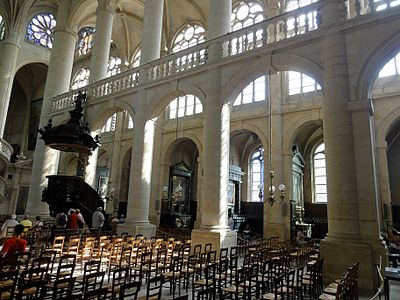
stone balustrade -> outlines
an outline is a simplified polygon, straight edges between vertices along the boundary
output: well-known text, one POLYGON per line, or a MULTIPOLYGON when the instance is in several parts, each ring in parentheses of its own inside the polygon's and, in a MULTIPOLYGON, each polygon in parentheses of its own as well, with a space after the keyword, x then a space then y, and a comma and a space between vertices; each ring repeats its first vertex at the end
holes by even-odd
POLYGON ((396 6, 400 5, 400 0, 367 0, 369 1, 361 0, 341 0, 341 11, 343 19, 350 19, 364 15, 372 13, 386 10, 396 6))
POLYGON ((12 154, 13 153, 13 149, 11 145, 6 141, 2 138, 0 136, 0 156, 1 156, 7 160, 7 162, 9 162, 12 154))
MULTIPOLYGON (((294 37, 303 35, 316 30, 323 25, 323 18, 321 11, 324 1, 314 3, 269 19, 242 29, 169 55, 146 64, 94 83, 82 88, 87 91, 89 101, 95 101, 108 96, 126 92, 142 84, 146 84, 161 80, 170 79, 172 76, 195 70, 209 63, 208 54, 210 48, 219 50, 222 60, 241 55, 294 37)), ((348 19, 393 7, 400 4, 400 0, 368 0, 367 5, 361 0, 341 0, 339 5, 341 10, 343 19, 348 19)), ((77 94, 77 89, 53 98, 50 115, 72 108, 74 104, 74 99, 77 94)))

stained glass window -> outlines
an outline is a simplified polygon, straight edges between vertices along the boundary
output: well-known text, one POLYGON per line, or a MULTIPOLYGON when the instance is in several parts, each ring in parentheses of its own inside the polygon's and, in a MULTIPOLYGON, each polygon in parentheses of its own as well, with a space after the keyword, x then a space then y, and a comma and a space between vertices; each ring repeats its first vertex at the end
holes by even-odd
POLYGON ((141 49, 139 46, 135 53, 133 59, 133 65, 132 63, 133 68, 141 66, 140 65, 141 53, 141 49))
POLYGON ((117 57, 110 57, 109 60, 108 65, 107 76, 113 76, 121 72, 121 59, 117 57))
POLYGON ((257 102, 266 100, 267 84, 266 76, 264 75, 249 83, 239 94, 233 104, 235 106, 257 102))
POLYGON ((53 32, 56 25, 56 21, 54 17, 51 13, 40 13, 33 17, 31 21, 28 25, 26 35, 26 40, 42 46, 47 48, 52 49, 54 39, 53 32))
POLYGON ((169 119, 172 119, 179 118, 196 114, 202 113, 203 109, 202 105, 199 99, 193 95, 184 95, 186 96, 181 96, 176 98, 170 102, 170 103, 167 107, 167 115, 169 119))
POLYGON ((256 202, 262 200, 262 197, 261 200, 259 196, 260 194, 260 189, 262 190, 264 180, 263 175, 264 177, 264 149, 261 147, 254 151, 251 157, 250 165, 251 195, 251 201, 256 202))
POLYGON ((259 2, 253 1, 250 2, 248 1, 245 2, 240 0, 234 8, 231 17, 231 31, 235 31, 252 25, 256 23, 264 21, 263 9, 259 2))
POLYGON ((325 148, 324 143, 321 143, 314 151, 312 159, 313 167, 314 202, 327 203, 327 186, 326 175, 325 152, 325 148))
POLYGON ((199 24, 191 23, 193 24, 188 24, 184 26, 176 36, 173 43, 172 51, 174 52, 178 52, 180 51, 196 45, 205 41, 204 31, 205 33, 204 27, 199 24))
POLYGON ((400 74, 400 53, 399 53, 387 63, 385 65, 381 70, 378 77, 386 77, 400 74))
POLYGON ((71 88, 73 90, 81 88, 87 85, 88 83, 89 78, 90 74, 90 70, 85 68, 82 68, 77 72, 72 81, 71 88))
POLYGON ((288 76, 288 94, 290 95, 301 94, 314 91, 321 90, 321 86, 312 78, 309 76, 305 74, 293 71, 289 71, 287 72, 288 76))
POLYGON ((85 55, 91 51, 93 46, 93 39, 95 32, 95 28, 93 27, 83 27, 78 33, 78 40, 77 44, 76 51, 79 55, 85 55))
POLYGON ((2 16, 0 14, 0 39, 1 41, 4 37, 5 31, 5 24, 2 16))

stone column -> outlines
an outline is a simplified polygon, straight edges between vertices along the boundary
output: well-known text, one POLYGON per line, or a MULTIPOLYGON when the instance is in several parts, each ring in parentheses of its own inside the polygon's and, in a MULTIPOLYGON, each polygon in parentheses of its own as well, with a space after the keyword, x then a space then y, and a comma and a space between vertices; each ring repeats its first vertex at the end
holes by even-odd
MULTIPOLYGON (((155 234, 155 226, 149 222, 150 193, 154 135, 154 121, 150 120, 146 120, 146 105, 145 107, 146 93, 145 89, 138 92, 137 99, 142 102, 135 108, 134 125, 133 129, 134 143, 132 149, 131 169, 128 200, 127 215, 127 223, 118 227, 118 231, 128 231, 136 234, 140 233, 149 237, 155 234)), ((141 48, 141 60, 140 64, 143 65, 160 57, 161 37, 162 30, 163 10, 164 0, 146 0, 145 7, 143 29, 141 48)), ((146 70, 141 71, 139 81, 142 83, 146 81, 146 70)))
POLYGON ((98 81, 102 79, 106 78, 109 58, 110 51, 110 47, 112 31, 114 16, 114 8, 109 5, 107 0, 98 0, 98 5, 96 13, 96 32, 94 36, 92 53, 90 69, 90 77, 89 81, 90 83, 98 81))
MULTIPOLYGON (((221 102, 221 92, 223 88, 222 77, 222 73, 220 67, 215 67, 208 70, 207 95, 203 112, 204 119, 203 134, 204 151, 203 152, 203 165, 204 175, 201 187, 201 196, 200 203, 202 219, 200 229, 192 231, 193 244, 211 242, 214 249, 218 250, 222 247, 227 247, 236 245, 236 232, 230 230, 227 224, 227 193, 229 178, 229 154, 230 132, 230 108, 221 102)), ((209 0, 209 15, 208 40, 228 33, 230 29, 231 0, 209 0)), ((208 49, 208 58, 212 61, 217 59, 221 56, 220 45, 208 49)))
POLYGON ((16 71, 16 63, 20 47, 18 36, 17 32, 12 32, 12 35, 11 35, 1 43, 0 73, 0 138, 3 137, 7 116, 10 99, 13 83, 14 76, 16 71))
MULTIPOLYGON (((129 188, 126 223, 118 226, 118 231, 122 232, 127 231, 136 234, 142 234, 148 237, 154 236, 156 227, 149 222, 149 210, 152 162, 153 156, 154 132, 155 126, 154 121, 146 119, 146 106, 142 104, 135 107, 135 115, 133 132, 134 142, 132 149, 131 172, 129 182, 129 188)), ((138 99, 146 99, 146 92, 142 90, 138 94, 138 99)))
MULTIPOLYGON (((67 92, 69 90, 76 40, 76 33, 67 27, 70 9, 72 5, 71 1, 61 1, 57 16, 57 25, 54 31, 54 45, 51 54, 47 77, 41 114, 40 123, 41 128, 47 124, 51 107, 51 98, 57 95, 67 92)), ((48 215, 48 204, 41 202, 41 195, 42 191, 47 184, 46 175, 53 175, 57 173, 58 159, 58 151, 50 149, 49 147, 45 146, 43 140, 38 139, 34 153, 30 188, 28 198, 26 212, 32 215, 48 215)))
POLYGON ((116 119, 116 127, 115 129, 113 143, 111 157, 111 163, 110 178, 111 182, 110 187, 111 189, 115 188, 114 192, 108 191, 113 194, 111 194, 112 198, 107 204, 107 212, 110 213, 118 209, 118 200, 116 197, 119 193, 117 192, 117 188, 120 181, 121 175, 121 162, 122 160, 120 156, 121 152, 121 144, 122 140, 121 138, 123 129, 126 124, 124 122, 124 112, 117 112, 116 119))
MULTIPOLYGON (((325 148, 327 179, 328 203, 328 226, 329 230, 326 238, 321 243, 321 254, 324 259, 324 271, 328 281, 336 278, 352 263, 360 261, 359 284, 361 289, 372 291, 374 284, 374 277, 373 266, 377 259, 377 243, 373 241, 373 235, 377 239, 376 215, 376 196, 375 191, 372 146, 369 114, 352 112, 356 104, 350 103, 349 80, 345 37, 343 33, 330 33, 322 41, 323 62, 324 74, 323 125, 325 148), (337 253, 347 253, 339 257, 337 253)), ((340 19, 340 11, 336 1, 328 0, 322 10, 323 26, 330 25, 340 19)))
POLYGON ((160 57, 161 40, 163 13, 164 0, 146 0, 145 5, 144 17, 143 26, 143 32, 141 46, 141 55, 140 64, 143 65, 160 57))
POLYGON ((383 137, 382 140, 377 142, 376 151, 378 171, 378 181, 379 191, 382 208, 382 214, 383 224, 386 224, 386 221, 392 220, 391 205, 391 198, 390 185, 388 165, 387 150, 387 144, 383 137))

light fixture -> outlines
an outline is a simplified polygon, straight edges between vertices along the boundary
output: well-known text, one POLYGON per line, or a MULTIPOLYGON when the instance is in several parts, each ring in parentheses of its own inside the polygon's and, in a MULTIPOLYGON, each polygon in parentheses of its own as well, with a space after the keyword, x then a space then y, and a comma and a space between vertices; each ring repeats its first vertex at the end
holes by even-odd
POLYGON ((273 184, 273 181, 275 174, 272 167, 272 113, 271 88, 271 72, 269 69, 268 74, 268 94, 269 116, 269 171, 270 169, 269 176, 269 181, 268 197, 264 197, 264 201, 268 201, 271 207, 276 203, 279 204, 283 202, 285 195, 285 185, 281 183, 278 186, 279 195, 276 195, 275 192, 276 188, 273 184))

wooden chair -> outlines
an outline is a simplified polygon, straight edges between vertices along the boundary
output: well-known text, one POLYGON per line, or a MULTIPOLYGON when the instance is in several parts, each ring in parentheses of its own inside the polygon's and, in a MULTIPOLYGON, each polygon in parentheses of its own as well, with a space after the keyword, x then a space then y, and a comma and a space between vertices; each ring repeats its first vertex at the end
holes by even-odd
POLYGON ((160 300, 162 295, 162 286, 164 281, 164 277, 162 275, 148 279, 146 290, 146 295, 144 296, 139 297, 138 300, 153 299, 151 300, 156 299, 160 300))
POLYGON ((112 282, 111 286, 108 287, 108 293, 111 293, 111 299, 117 299, 117 295, 120 295, 121 291, 121 286, 122 286, 128 281, 129 269, 128 267, 120 267, 122 268, 117 268, 113 270, 112 275, 112 282))
MULTIPOLYGON (((103 284, 105 272, 103 271, 99 272, 93 273, 92 274, 88 274, 85 278, 84 286, 83 287, 83 292, 85 296, 88 292, 99 290, 103 288, 103 284)), ((106 294, 107 292, 107 287, 106 289, 106 294)))
POLYGON ((19 274, 18 270, 13 270, 11 271, 4 271, 0 272, 0 299, 12 299, 14 298, 14 294, 17 283, 18 275, 19 274))
POLYGON ((101 265, 100 261, 92 260, 94 261, 89 261, 85 263, 82 275, 78 276, 76 281, 79 287, 80 286, 82 290, 83 291, 85 280, 86 282, 86 277, 90 274, 100 272, 100 265, 101 265))
POLYGON ((83 295, 83 299, 88 300, 103 300, 107 299, 107 289, 105 286, 104 288, 100 288, 95 290, 88 291, 83 295))
POLYGON ((52 250, 56 252, 57 254, 61 255, 63 252, 65 237, 64 235, 61 235, 54 237, 52 248, 52 250))
POLYGON ((141 287, 141 283, 136 281, 133 281, 125 283, 120 287, 119 300, 129 299, 132 300, 136 300, 141 287))
POLYGON ((46 293, 46 281, 44 280, 34 280, 26 281, 22 280, 18 285, 18 289, 15 293, 15 300, 36 299, 43 299, 46 293))
POLYGON ((51 299, 54 300, 59 299, 65 297, 70 297, 72 294, 72 290, 73 290, 76 278, 74 277, 70 277, 68 278, 56 279, 54 283, 51 288, 52 293, 51 295, 51 299))
POLYGON ((285 294, 284 290, 284 286, 285 274, 281 274, 281 275, 274 278, 274 280, 273 289, 269 292, 262 295, 262 299, 269 300, 279 300, 283 299, 283 295, 285 294))

